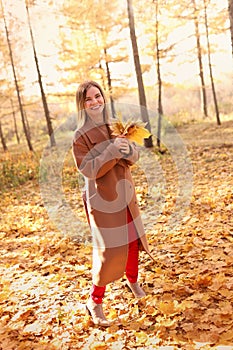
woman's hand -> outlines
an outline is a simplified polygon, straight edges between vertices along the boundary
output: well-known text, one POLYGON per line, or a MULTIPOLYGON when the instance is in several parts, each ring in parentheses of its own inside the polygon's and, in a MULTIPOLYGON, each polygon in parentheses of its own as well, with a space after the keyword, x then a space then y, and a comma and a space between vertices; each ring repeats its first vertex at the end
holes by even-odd
POLYGON ((115 141, 114 139, 114 144, 118 149, 120 152, 126 155, 128 155, 130 153, 131 149, 129 143, 129 142, 126 137, 122 136, 118 136, 120 137, 116 137, 115 141))

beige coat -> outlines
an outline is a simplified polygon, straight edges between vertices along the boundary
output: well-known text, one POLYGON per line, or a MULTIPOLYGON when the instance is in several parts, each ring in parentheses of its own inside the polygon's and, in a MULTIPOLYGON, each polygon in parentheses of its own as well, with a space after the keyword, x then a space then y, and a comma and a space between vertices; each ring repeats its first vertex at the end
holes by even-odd
POLYGON ((123 276, 127 260, 128 244, 127 205, 130 211, 143 249, 149 253, 149 250, 140 214, 135 192, 133 180, 131 175, 130 166, 138 160, 139 155, 135 146, 131 145, 131 152, 129 156, 124 158, 122 154, 113 143, 113 136, 108 126, 102 125, 98 127, 89 119, 82 128, 76 131, 73 144, 73 154, 78 168, 85 178, 85 195, 89 221, 92 233, 93 241, 93 283, 99 286, 103 286, 123 276))

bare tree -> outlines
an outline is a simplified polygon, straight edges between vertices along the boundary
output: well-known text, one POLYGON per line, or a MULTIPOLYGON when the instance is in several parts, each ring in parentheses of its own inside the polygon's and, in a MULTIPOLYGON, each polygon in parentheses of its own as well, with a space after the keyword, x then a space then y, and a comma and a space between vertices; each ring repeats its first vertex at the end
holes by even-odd
POLYGON ((219 115, 219 111, 216 93, 215 88, 214 80, 213 75, 212 67, 210 50, 209 33, 208 25, 207 8, 207 4, 206 0, 203 0, 204 7, 205 21, 206 36, 207 44, 208 59, 208 63, 210 75, 211 84, 214 102, 217 122, 218 125, 221 125, 221 123, 219 115))
POLYGON ((198 15, 198 11, 196 5, 196 1, 194 0, 192 0, 193 10, 193 17, 195 28, 195 32, 197 48, 197 52, 199 67, 199 73, 201 82, 202 102, 203 112, 205 117, 208 117, 207 104, 206 89, 204 75, 202 59, 202 52, 200 40, 199 23, 198 15))
MULTIPOLYGON (((147 129, 151 132, 151 128, 150 124, 149 115, 147 109, 146 99, 144 86, 143 82, 142 73, 139 55, 135 30, 134 16, 133 9, 132 0, 127 0, 127 5, 129 24, 131 41, 132 45, 134 60, 135 69, 137 78, 139 97, 139 101, 141 110, 142 120, 147 123, 146 125, 147 129)), ((144 140, 144 143, 145 147, 153 147, 152 135, 150 137, 144 140)))
POLYGON ((5 139, 3 133, 1 121, 0 119, 0 137, 2 145, 4 151, 7 151, 8 150, 5 139))
POLYGON ((233 0, 228 0, 228 5, 229 3, 228 9, 229 13, 230 25, 231 36, 232 52, 232 57, 233 55, 233 0))
POLYGON ((18 144, 20 144, 20 139, 17 126, 16 118, 14 108, 13 101, 11 97, 10 100, 12 112, 14 124, 14 128, 17 141, 18 144))
POLYGON ((19 86, 16 74, 12 49, 8 30, 5 16, 3 4, 2 0, 1 1, 1 5, 3 17, 6 36, 9 52, 10 59, 13 73, 15 86, 16 89, 19 106, 21 117, 24 133, 27 141, 28 147, 30 151, 33 151, 33 149, 30 137, 25 120, 23 106, 20 94, 19 86))
POLYGON ((111 75, 109 67, 109 63, 107 59, 107 49, 105 46, 104 50, 105 60, 106 70, 108 86, 109 94, 111 109, 112 117, 115 118, 116 116, 115 108, 114 103, 112 92, 112 82, 111 75))
POLYGON ((38 80, 40 88, 42 101, 46 120, 47 124, 48 134, 50 138, 50 142, 51 146, 52 147, 56 145, 51 119, 46 97, 43 86, 42 77, 40 71, 40 69, 36 50, 35 45, 30 18, 28 5, 26 0, 26 7, 28 23, 31 39, 34 56, 37 72, 38 76, 38 80))
POLYGON ((155 30, 155 36, 156 56, 157 61, 156 66, 157 70, 158 88, 158 120, 157 139, 157 145, 160 151, 161 143, 161 125, 163 113, 162 100, 162 82, 160 64, 160 57, 159 38, 159 24, 158 15, 159 5, 157 0, 154 0, 155 6, 156 17, 155 30))

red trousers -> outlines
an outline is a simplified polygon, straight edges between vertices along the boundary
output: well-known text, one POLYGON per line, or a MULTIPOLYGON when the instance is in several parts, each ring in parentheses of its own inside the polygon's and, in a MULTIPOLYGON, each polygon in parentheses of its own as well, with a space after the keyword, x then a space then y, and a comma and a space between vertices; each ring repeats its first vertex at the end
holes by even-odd
MULTIPOLYGON (((132 283, 136 283, 138 276, 138 258, 139 252, 138 241, 138 237, 136 229, 132 220, 132 217, 130 212, 128 208, 127 211, 128 233, 129 248, 128 246, 128 257, 126 265, 126 271, 125 269, 127 279, 132 283)), ((106 287, 107 286, 102 286, 100 287, 93 284, 91 290, 91 297, 94 302, 98 304, 98 303, 102 303, 102 299, 103 299, 106 287)))

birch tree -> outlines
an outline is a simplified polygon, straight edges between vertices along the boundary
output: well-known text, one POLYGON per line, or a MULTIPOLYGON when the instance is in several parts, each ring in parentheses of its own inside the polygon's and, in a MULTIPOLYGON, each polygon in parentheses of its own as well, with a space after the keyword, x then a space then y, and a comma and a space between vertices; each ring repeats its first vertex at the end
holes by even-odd
POLYGON ((52 123, 49 110, 46 96, 44 90, 44 88, 42 80, 38 58, 36 50, 34 37, 33 35, 30 17, 28 3, 26 0, 25 6, 26 4, 26 9, 27 15, 28 25, 30 33, 31 41, 34 57, 37 72, 38 76, 38 81, 40 89, 43 106, 46 120, 47 124, 48 133, 50 140, 51 147, 55 146, 56 144, 53 129, 52 123))
POLYGON ((16 118, 16 114, 14 108, 14 103, 12 98, 10 98, 10 102, 11 106, 12 114, 14 125, 14 130, 16 138, 18 144, 20 144, 20 138, 19 134, 18 129, 16 118))
POLYGON ((230 23, 231 40, 232 50, 232 57, 233 55, 233 0, 228 0, 228 8, 230 23))
POLYGON ((207 47, 208 63, 210 76, 211 84, 212 91, 215 109, 215 112, 218 126, 219 125, 221 125, 221 121, 220 120, 218 104, 217 99, 216 91, 214 81, 212 66, 211 57, 211 53, 209 35, 208 21, 207 10, 207 1, 205 0, 203 0, 204 9, 205 27, 206 33, 207 47))
POLYGON ((2 146, 4 151, 7 151, 8 150, 7 146, 3 132, 1 120, 0 118, 0 138, 2 146))
MULTIPOLYGON (((151 133, 151 128, 148 111, 147 108, 146 98, 143 80, 139 54, 135 29, 134 16, 132 0, 127 0, 127 6, 129 23, 130 35, 133 53, 135 69, 136 74, 137 78, 138 87, 139 101, 141 110, 141 114, 142 120, 146 123, 146 127, 151 133)), ((145 147, 153 147, 153 143, 151 135, 149 138, 144 140, 144 143, 145 147)))
POLYGON ((21 117, 23 128, 24 133, 26 138, 27 144, 30 151, 33 151, 33 147, 31 141, 30 135, 26 124, 22 100, 20 92, 19 84, 16 72, 13 54, 10 38, 5 15, 4 10, 3 1, 1 0, 1 6, 3 19, 7 43, 9 52, 9 56, 14 79, 15 86, 17 95, 18 101, 21 117))
POLYGON ((199 27, 199 23, 200 19, 199 12, 196 5, 196 0, 191 0, 192 5, 193 9, 193 19, 195 30, 196 45, 197 51, 197 56, 199 67, 199 73, 201 85, 202 105, 203 113, 206 118, 208 115, 207 102, 206 87, 204 75, 203 63, 202 54, 202 50, 200 38, 201 37, 199 27))

